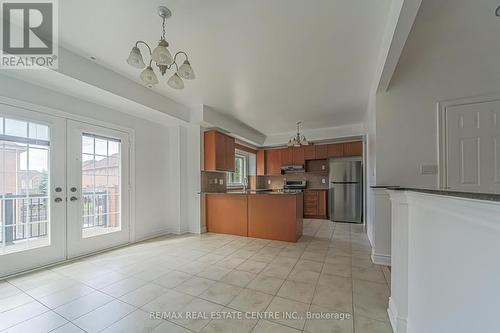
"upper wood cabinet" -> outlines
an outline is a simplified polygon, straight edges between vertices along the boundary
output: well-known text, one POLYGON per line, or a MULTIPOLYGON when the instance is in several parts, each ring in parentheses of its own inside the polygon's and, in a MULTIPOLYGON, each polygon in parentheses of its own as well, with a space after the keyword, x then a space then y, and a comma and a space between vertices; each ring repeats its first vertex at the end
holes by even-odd
POLYGON ((343 157, 343 144, 341 143, 337 144, 328 144, 328 157, 343 157))
POLYGON ((307 160, 312 160, 316 159, 316 146, 314 145, 309 145, 304 147, 304 159, 307 160))
POLYGON ((315 151, 316 157, 314 158, 319 159, 324 159, 328 158, 328 145, 317 145, 315 151))
POLYGON ((258 150, 256 154, 256 173, 258 176, 262 176, 266 175, 266 154, 265 150, 258 150))
POLYGON ((225 171, 234 172, 235 146, 235 139, 225 134, 212 130, 214 131, 208 131, 204 133, 204 171, 225 171))
POLYGON ((280 149, 281 159, 281 165, 289 165, 293 164, 293 148, 282 148, 284 149, 280 149))
POLYGON ((304 147, 294 147, 292 148, 293 156, 293 164, 296 165, 304 165, 305 163, 305 154, 304 147))
POLYGON ((265 163, 266 167, 266 175, 280 175, 281 173, 281 149, 275 149, 273 150, 266 150, 266 155, 265 159, 266 159, 265 163))
POLYGON ((362 142, 360 141, 358 142, 352 142, 344 143, 343 146, 343 156, 347 157, 352 156, 362 156, 363 149, 362 142))

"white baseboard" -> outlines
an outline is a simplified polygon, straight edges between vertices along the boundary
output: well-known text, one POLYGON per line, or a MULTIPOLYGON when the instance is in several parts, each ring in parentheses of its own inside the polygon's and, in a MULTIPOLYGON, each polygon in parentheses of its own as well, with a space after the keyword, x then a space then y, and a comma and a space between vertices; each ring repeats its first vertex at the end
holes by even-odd
POLYGON ((391 266, 391 257, 390 255, 386 255, 373 253, 371 255, 372 262, 379 265, 390 266, 391 266))
POLYGON ((397 307, 393 299, 390 296, 389 301, 389 306, 387 310, 391 325, 394 333, 407 333, 407 320, 403 318, 399 318, 398 315, 397 307))

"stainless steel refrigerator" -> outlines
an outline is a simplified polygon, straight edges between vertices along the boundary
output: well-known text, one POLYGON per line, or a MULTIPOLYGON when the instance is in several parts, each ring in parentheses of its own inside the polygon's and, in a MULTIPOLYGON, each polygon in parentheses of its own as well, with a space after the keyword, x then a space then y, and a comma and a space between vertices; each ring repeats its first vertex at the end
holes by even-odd
POLYGON ((362 162, 354 160, 331 159, 329 166, 329 176, 330 180, 329 197, 329 216, 331 221, 358 223, 362 223, 363 205, 363 179, 362 162))

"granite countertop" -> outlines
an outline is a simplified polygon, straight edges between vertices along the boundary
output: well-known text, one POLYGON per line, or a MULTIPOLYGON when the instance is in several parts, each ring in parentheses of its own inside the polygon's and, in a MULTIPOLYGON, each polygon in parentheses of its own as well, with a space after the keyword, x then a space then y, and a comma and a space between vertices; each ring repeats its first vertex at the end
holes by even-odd
POLYGON ((375 185, 370 188, 379 189, 386 189, 400 191, 409 191, 423 193, 464 198, 470 199, 490 201, 495 201, 500 202, 500 193, 489 193, 470 191, 464 191, 451 189, 441 188, 418 188, 406 187, 383 185, 375 185))
POLYGON ((236 191, 216 192, 206 192, 203 194, 218 195, 222 195, 220 194, 227 195, 297 195, 302 194, 301 192, 297 193, 289 193, 277 191, 269 190, 248 190, 244 191, 240 190, 234 190, 236 191))

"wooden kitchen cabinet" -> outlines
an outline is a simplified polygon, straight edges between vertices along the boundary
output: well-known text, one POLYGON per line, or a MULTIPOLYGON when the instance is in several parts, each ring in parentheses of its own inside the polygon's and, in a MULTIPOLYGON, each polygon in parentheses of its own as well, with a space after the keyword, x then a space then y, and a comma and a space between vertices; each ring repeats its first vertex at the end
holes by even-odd
POLYGON ((341 143, 337 144, 328 144, 328 157, 343 157, 343 144, 341 143))
POLYGON ((327 159, 328 157, 328 145, 316 145, 315 152, 315 159, 327 159))
POLYGON ((234 172, 235 146, 235 139, 225 134, 215 131, 208 131, 204 133, 204 171, 225 171, 234 172))
POLYGON ((266 154, 265 150, 258 150, 256 154, 256 172, 257 176, 265 176, 266 174, 266 154))
POLYGON ((281 173, 281 149, 276 149, 272 150, 266 150, 266 155, 265 159, 266 159, 265 163, 266 167, 266 175, 273 176, 282 174, 281 173))
POLYGON ((294 147, 292 148, 293 156, 293 164, 296 165, 304 165, 305 163, 305 154, 304 147, 294 147))
POLYGON ((292 165, 293 163, 293 148, 282 148, 284 149, 280 149, 281 159, 281 164, 282 166, 287 165, 292 165))
POLYGON ((312 160, 316 159, 316 146, 314 145, 309 145, 304 147, 304 158, 307 162, 307 160, 312 160))
POLYGON ((318 218, 327 219, 327 190, 306 190, 304 193, 304 217, 309 218, 318 218))
POLYGON ((363 150, 362 142, 360 141, 358 142, 352 142, 344 143, 343 146, 343 155, 344 157, 357 156, 362 156, 363 150))

